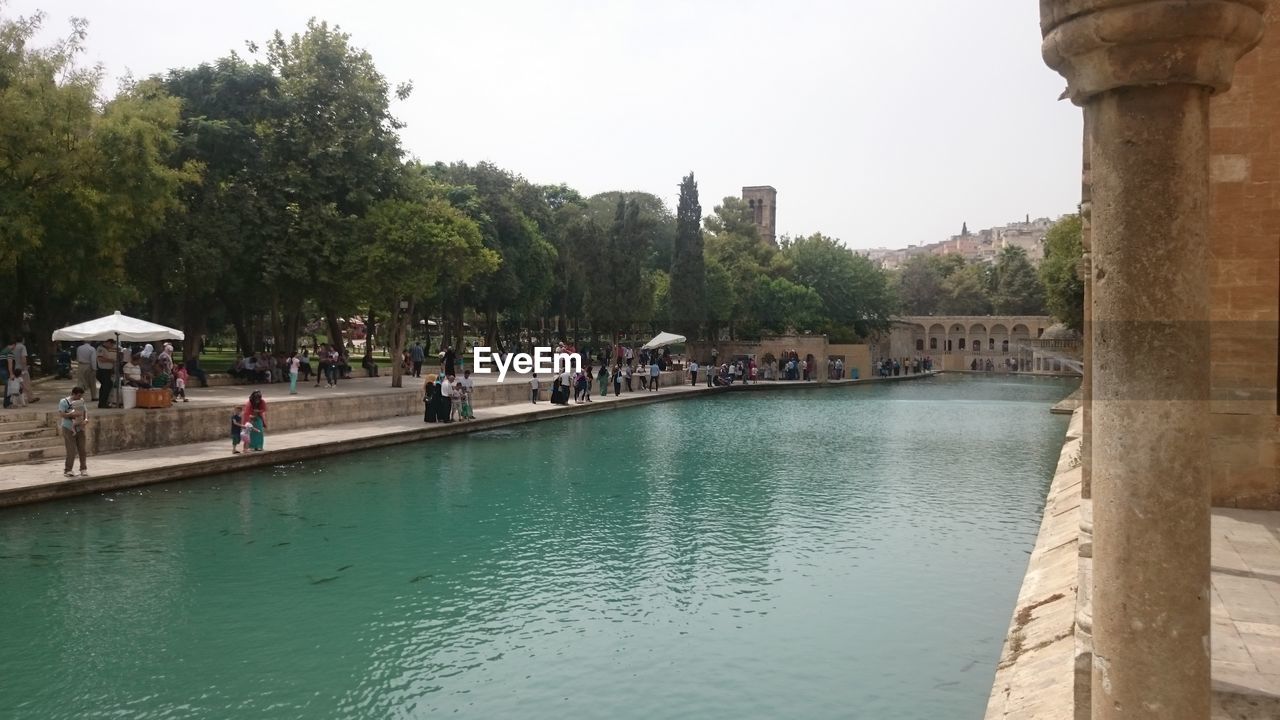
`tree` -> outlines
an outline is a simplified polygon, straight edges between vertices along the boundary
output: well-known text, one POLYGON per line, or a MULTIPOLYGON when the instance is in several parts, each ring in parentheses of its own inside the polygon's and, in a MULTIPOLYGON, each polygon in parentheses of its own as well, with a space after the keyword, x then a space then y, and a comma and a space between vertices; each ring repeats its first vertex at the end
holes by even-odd
POLYGON ((704 254, 704 242, 701 224, 702 212, 698 197, 698 188, 692 172, 682 180, 676 220, 676 231, 670 271, 670 320, 677 333, 696 338, 706 313, 706 272, 704 254))
POLYGON ((885 274, 864 256, 856 254, 835 239, 817 233, 796 239, 784 238, 782 242, 782 254, 789 263, 791 280, 815 291, 822 303, 816 326, 797 326, 806 329, 821 330, 841 340, 851 340, 856 336, 865 336, 873 331, 887 329, 889 318, 893 311, 893 301, 885 274))
POLYGON ((703 222, 706 233, 704 251, 708 281, 708 302, 712 301, 711 267, 713 263, 727 273, 730 287, 731 309, 722 320, 727 324, 731 337, 755 334, 759 331, 759 319, 756 313, 760 302, 758 296, 763 284, 786 268, 777 248, 761 240, 750 209, 746 202, 737 197, 726 197, 703 222))
POLYGON ((358 252, 358 266, 364 270, 363 281, 371 297, 381 299, 396 321, 392 328, 392 387, 400 387, 402 369, 399 360, 405 344, 407 320, 413 317, 414 298, 433 296, 446 276, 455 282, 464 283, 475 275, 496 270, 500 260, 496 253, 484 247, 478 227, 470 218, 440 198, 416 201, 391 199, 374 204, 363 221, 364 237, 358 252))
POLYGON ((1027 258, 1025 250, 1015 246, 1009 246, 1002 249, 993 272, 993 285, 992 302, 994 313, 1002 315, 1036 315, 1044 312, 1044 296, 1043 289, 1036 271, 1027 258))
POLYGON ((168 161, 174 147, 180 106, 152 82, 130 83, 105 103, 98 98, 101 69, 76 66, 87 34, 84 20, 73 20, 70 35, 43 49, 28 44, 41 27, 45 16, 38 14, 29 18, 0 19, 0 308, 0 333, 11 334, 27 329, 41 352, 51 359, 50 331, 68 320, 120 308, 139 297, 124 262, 178 208, 179 186, 199 180, 198 166, 171 167, 168 161))
POLYGON ((590 260, 596 271, 589 274, 586 297, 588 317, 595 332, 609 332, 615 339, 618 333, 647 320, 651 307, 652 289, 646 285, 640 254, 635 251, 639 238, 645 231, 640 205, 620 196, 616 207, 614 219, 604 237, 604 242, 598 245, 590 260))
MULTIPOLYGON (((349 34, 312 18, 303 33, 286 38, 278 31, 266 46, 267 63, 278 78, 281 110, 260 128, 268 159, 264 182, 270 192, 265 201, 280 214, 271 224, 280 229, 267 239, 262 254, 263 283, 272 305, 289 313, 300 311, 304 297, 316 297, 327 322, 332 341, 342 337, 337 318, 354 307, 353 288, 348 282, 360 235, 360 220, 373 204, 390 196, 402 169, 398 129, 402 126, 390 113, 390 87, 367 51, 352 46, 349 34)), ((412 87, 402 84, 395 91, 398 98, 406 99, 412 87)))
POLYGON ((909 315, 932 315, 941 307, 944 295, 943 283, 946 278, 936 257, 931 255, 915 255, 908 260, 897 275, 896 289, 903 312, 909 315))
POLYGON ((938 309, 942 314, 955 315, 986 315, 991 313, 992 305, 987 289, 989 283, 986 268, 978 264, 970 263, 953 272, 942 281, 942 295, 938 309))
POLYGON ((1078 331, 1083 331, 1084 286, 1077 269, 1083 254, 1082 219, 1077 213, 1061 219, 1050 228, 1045 238, 1045 256, 1040 266, 1039 273, 1045 292, 1046 304, 1050 312, 1061 322, 1078 331))

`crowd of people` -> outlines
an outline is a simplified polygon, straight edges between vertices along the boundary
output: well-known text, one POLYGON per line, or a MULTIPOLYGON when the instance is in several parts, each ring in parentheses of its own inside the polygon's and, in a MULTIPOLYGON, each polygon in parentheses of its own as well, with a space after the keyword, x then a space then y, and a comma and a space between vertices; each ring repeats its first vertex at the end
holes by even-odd
POLYGON ((884 358, 875 364, 877 374, 882 377, 905 375, 932 371, 932 358, 928 356, 919 357, 884 358))

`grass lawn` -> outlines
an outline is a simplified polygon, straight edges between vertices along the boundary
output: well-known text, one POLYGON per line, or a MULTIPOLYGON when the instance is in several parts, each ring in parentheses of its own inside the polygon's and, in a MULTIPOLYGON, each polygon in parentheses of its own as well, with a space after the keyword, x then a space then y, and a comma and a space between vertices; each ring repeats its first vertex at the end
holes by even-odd
MULTIPOLYGON (((215 350, 207 347, 200 357, 200 363, 205 372, 218 373, 224 373, 233 366, 236 358, 236 352, 232 349, 215 350)), ((389 368, 391 364, 389 355, 376 353, 373 356, 376 363, 383 368, 389 368)), ((359 367, 362 356, 351 357, 354 366, 359 367)))

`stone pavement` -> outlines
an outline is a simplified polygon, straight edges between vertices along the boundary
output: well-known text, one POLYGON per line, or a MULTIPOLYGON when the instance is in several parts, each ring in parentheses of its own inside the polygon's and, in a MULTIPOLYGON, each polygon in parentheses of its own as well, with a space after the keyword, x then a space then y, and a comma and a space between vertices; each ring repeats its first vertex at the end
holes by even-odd
MULTIPOLYGON (((1081 517, 1080 470, 1074 459, 1078 452, 1081 412, 1074 414, 1047 499, 1045 513, 997 669, 985 720, 1076 720, 1074 701, 1077 598, 1081 564, 1078 554, 1081 517)), ((1214 690, 1212 720, 1280 720, 1280 512, 1214 508, 1212 512, 1211 637, 1212 678, 1214 690)))

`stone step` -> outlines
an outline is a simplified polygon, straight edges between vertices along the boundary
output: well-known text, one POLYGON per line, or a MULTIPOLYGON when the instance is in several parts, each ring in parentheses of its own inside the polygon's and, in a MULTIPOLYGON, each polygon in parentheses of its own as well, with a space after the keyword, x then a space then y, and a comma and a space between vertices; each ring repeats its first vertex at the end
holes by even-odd
POLYGON ((47 447, 9 451, 0 451, 0 465, 10 465, 65 457, 61 447, 47 447))
POLYGON ((8 423, 21 422, 30 422, 44 419, 45 413, 39 411, 18 409, 18 410, 11 409, 9 410, 0 410, 0 428, 8 423))
POLYGON ((11 429, 7 427, 0 427, 0 444, 7 442, 42 437, 59 437, 58 433, 56 429, 48 426, 37 425, 33 423, 33 427, 17 429, 11 429))
POLYGON ((32 437, 14 440, 0 441, 0 454, 15 451, 20 451, 63 446, 63 441, 60 436, 52 435, 41 435, 43 436, 32 437))
POLYGON ((30 430, 41 429, 55 429, 44 420, 33 420, 31 421, 19 421, 4 423, 0 423, 0 440, 7 434, 30 430))

